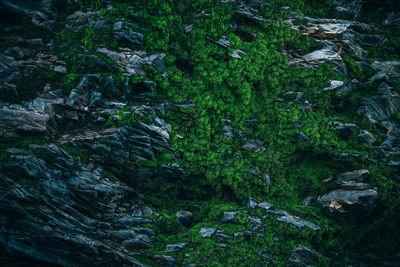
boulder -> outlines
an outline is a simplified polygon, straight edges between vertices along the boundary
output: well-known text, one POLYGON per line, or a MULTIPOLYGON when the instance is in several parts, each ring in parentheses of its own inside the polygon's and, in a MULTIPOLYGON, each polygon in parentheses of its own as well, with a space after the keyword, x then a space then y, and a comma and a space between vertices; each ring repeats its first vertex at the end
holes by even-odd
POLYGON ((165 250, 164 251, 164 252, 169 253, 174 252, 178 252, 185 248, 187 244, 188 243, 179 243, 175 244, 169 244, 167 245, 165 250))
POLYGON ((202 227, 199 232, 200 236, 204 238, 211 238, 214 233, 216 230, 215 228, 203 227, 202 227))
POLYGON ((183 226, 188 227, 191 225, 193 218, 193 214, 191 212, 183 210, 176 212, 177 220, 177 222, 178 224, 183 226))
POLYGON ((318 200, 322 206, 323 212, 327 215, 339 221, 350 224, 354 224, 360 222, 368 217, 374 210, 378 197, 378 192, 376 189, 354 190, 344 189, 335 190, 318 198, 318 200))

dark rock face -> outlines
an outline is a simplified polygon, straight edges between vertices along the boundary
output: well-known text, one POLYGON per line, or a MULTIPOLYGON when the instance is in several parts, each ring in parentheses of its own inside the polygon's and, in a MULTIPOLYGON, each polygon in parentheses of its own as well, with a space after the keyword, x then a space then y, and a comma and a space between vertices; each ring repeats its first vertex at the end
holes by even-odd
POLYGON ((135 205, 142 202, 133 190, 117 181, 112 177, 106 175, 104 170, 99 166, 78 164, 74 169, 74 156, 54 145, 31 147, 37 152, 44 151, 52 157, 47 161, 40 159, 36 156, 25 151, 14 151, 4 163, 3 173, 0 177, 2 182, 0 186, 1 198, 0 217, 2 222, 1 247, 7 250, 9 256, 16 255, 23 255, 37 260, 41 262, 66 266, 87 265, 117 265, 144 266, 134 258, 136 251, 151 247, 154 240, 154 230, 137 227, 141 224, 151 222, 150 220, 132 217, 128 213, 133 213, 135 205))
POLYGON ((377 190, 373 189, 366 189, 362 187, 363 183, 362 185, 354 186, 351 188, 346 188, 335 190, 327 194, 320 197, 319 200, 322 206, 324 213, 330 216, 339 221, 351 224, 357 223, 361 221, 371 215, 374 210, 378 196, 377 190))
POLYGON ((39 22, 42 21, 48 21, 56 19, 56 12, 53 7, 51 0, 11 0, 13 1, 6 0, 2 0, 0 3, 0 12, 7 13, 12 13, 29 15, 39 22))
POLYGON ((54 112, 50 104, 40 100, 36 100, 30 103, 27 103, 26 107, 18 105, 5 106, 0 109, 0 136, 5 137, 19 137, 25 134, 40 135, 52 135, 55 133, 53 117, 54 116, 54 112))
POLYGON ((400 97, 397 92, 396 92, 390 87, 386 84, 381 84, 378 89, 379 95, 367 97, 361 99, 361 107, 357 110, 358 114, 362 115, 369 119, 372 122, 377 122, 378 120, 385 119, 391 116, 400 110, 400 97))
POLYGON ((300 244, 293 248, 293 251, 287 262, 287 266, 293 267, 308 266, 306 267, 313 266, 321 266, 321 261, 322 255, 318 252, 311 248, 306 247, 300 244))

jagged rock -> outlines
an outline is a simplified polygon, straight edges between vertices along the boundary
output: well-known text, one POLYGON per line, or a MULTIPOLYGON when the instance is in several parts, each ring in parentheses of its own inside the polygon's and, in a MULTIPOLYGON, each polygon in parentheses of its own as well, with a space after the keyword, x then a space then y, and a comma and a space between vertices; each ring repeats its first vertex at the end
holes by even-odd
POLYGON ((0 192, 1 196, 0 215, 2 223, 2 233, 6 233, 4 242, 0 242, 0 248, 8 251, 7 257, 23 256, 41 263, 66 266, 83 265, 100 265, 105 264, 116 265, 127 264, 133 266, 144 266, 129 251, 151 247, 152 239, 148 236, 154 236, 154 230, 134 227, 136 223, 148 223, 152 220, 140 221, 120 211, 119 204, 123 202, 135 201, 136 195, 132 189, 120 183, 114 178, 105 176, 104 170, 99 166, 91 167, 80 164, 74 164, 75 158, 69 153, 54 145, 36 145, 30 147, 34 154, 15 150, 3 163, 3 171, 0 175, 0 192), (39 159, 37 155, 42 155, 45 159, 39 159), (121 243, 121 238, 127 239, 121 243), (128 233, 128 229, 134 230, 128 233))
POLYGON ((133 239, 129 239, 122 242, 121 245, 124 248, 129 251, 138 251, 151 248, 153 246, 149 243, 150 241, 147 236, 143 235, 138 235, 133 239))
POLYGON ((214 234, 216 230, 215 228, 203 227, 202 227, 199 232, 200 236, 204 238, 211 238, 213 234, 214 234))
POLYGON ((105 70, 109 71, 114 73, 118 71, 118 69, 112 65, 108 63, 104 60, 95 55, 87 55, 83 54, 85 55, 78 55, 79 58, 84 58, 101 67, 105 70))
POLYGON ((362 170, 356 170, 348 172, 337 174, 335 176, 335 182, 339 184, 343 184, 345 182, 355 181, 358 182, 363 182, 366 177, 367 179, 370 175, 370 174, 369 170, 365 169, 360 169, 362 170))
POLYGON ((223 232, 225 231, 218 230, 216 233, 215 238, 220 241, 224 241, 230 238, 230 237, 229 233, 223 232))
POLYGON ((111 97, 115 95, 117 90, 115 80, 112 76, 108 76, 107 78, 106 76, 105 87, 105 95, 109 97, 111 97))
MULTIPOLYGON (((381 83, 378 89, 378 95, 367 97, 361 98, 360 103, 361 105, 357 111, 358 114, 364 116, 370 120, 371 122, 375 123, 380 120, 388 118, 400 110, 400 95, 391 88, 391 87, 384 83, 381 83)), ((400 64, 399 66, 399 74, 400 72, 400 64)))
POLYGON ((116 22, 113 26, 113 30, 116 38, 123 40, 125 40, 132 43, 141 45, 142 44, 144 40, 144 36, 140 33, 135 31, 125 23, 120 21, 121 22, 116 22))
POLYGON ((32 17, 33 21, 36 25, 48 25, 42 22, 48 22, 56 19, 56 12, 52 5, 52 0, 11 0, 13 1, 6 0, 2 0, 0 4, 0 11, 4 13, 19 14, 24 14, 32 17))
POLYGON ((246 231, 236 232, 234 233, 234 237, 244 237, 245 239, 250 238, 253 234, 253 232, 248 230, 244 230, 246 231))
POLYGON ((318 200, 322 206, 323 212, 328 215, 339 221, 351 224, 357 223, 361 221, 371 215, 375 207, 378 198, 378 194, 377 190, 373 189, 359 190, 351 190, 339 189, 322 196, 318 200))
POLYGON ((70 95, 66 100, 65 104, 78 110, 86 111, 89 108, 87 107, 99 104, 101 100, 102 94, 98 92, 100 89, 99 85, 101 81, 101 76, 96 74, 89 74, 91 75, 86 75, 81 78, 76 88, 72 89, 70 95))
POLYGON ((261 208, 265 210, 268 210, 273 207, 273 205, 267 202, 262 202, 255 199, 251 197, 248 198, 247 208, 250 209, 255 209, 257 207, 261 208))
POLYGON ((322 260, 321 262, 322 256, 319 252, 318 252, 311 248, 306 247, 300 244, 294 247, 291 255, 288 260, 287 265, 289 267, 305 266, 309 267, 314 266, 322 266, 322 260))
POLYGON ((282 216, 280 216, 278 217, 278 221, 283 222, 285 222, 293 225, 293 227, 299 228, 306 227, 304 226, 308 227, 313 230, 316 231, 321 229, 321 227, 311 222, 305 220, 299 217, 292 215, 285 211, 282 211, 282 216))
POLYGON ((258 10, 244 4, 245 3, 240 3, 237 8, 235 12, 235 15, 242 18, 252 21, 259 22, 263 22, 267 21, 267 20, 258 14, 258 10))
POLYGON ((26 108, 18 105, 6 106, 0 108, 0 136, 7 137, 20 137, 27 134, 36 135, 47 135, 52 136, 56 133, 55 128, 56 126, 53 119, 54 111, 50 103, 38 99, 26 104, 26 108))
POLYGON ((189 227, 191 223, 193 218, 193 214, 191 212, 183 210, 176 212, 177 219, 177 223, 180 225, 187 227, 189 227))
POLYGON ((243 214, 243 212, 239 211, 235 211, 231 212, 224 212, 221 219, 220 220, 221 223, 239 224, 240 224, 237 218, 235 217, 239 214, 243 214))
POLYGON ((151 55, 147 55, 146 51, 134 51, 130 49, 126 48, 122 49, 122 47, 119 52, 113 51, 106 48, 98 48, 97 51, 106 55, 120 68, 126 72, 132 75, 145 75, 144 68, 143 70, 143 65, 148 64, 154 66, 161 74, 165 67, 164 59, 166 55, 165 53, 160 53, 151 55))
POLYGON ((383 122, 382 124, 388 131, 386 135, 385 140, 378 146, 372 148, 375 153, 380 154, 383 158, 387 158, 391 155, 396 155, 400 154, 400 125, 396 123, 392 122, 383 122))
POLYGON ((176 252, 180 251, 186 247, 187 243, 178 243, 176 244, 169 244, 167 245, 165 250, 163 251, 167 253, 176 252))
POLYGON ((14 58, 7 56, 3 54, 0 54, 0 83, 2 84, 5 82, 13 81, 17 79, 20 75, 18 72, 19 69, 17 63, 14 59, 14 58))
POLYGON ((377 140, 369 131, 365 130, 360 130, 360 132, 358 136, 357 137, 357 141, 361 143, 374 144, 377 140))
POLYGON ((241 147, 244 150, 252 150, 257 152, 261 150, 266 150, 266 149, 262 144, 260 140, 259 140, 252 139, 248 140, 246 144, 241 147))

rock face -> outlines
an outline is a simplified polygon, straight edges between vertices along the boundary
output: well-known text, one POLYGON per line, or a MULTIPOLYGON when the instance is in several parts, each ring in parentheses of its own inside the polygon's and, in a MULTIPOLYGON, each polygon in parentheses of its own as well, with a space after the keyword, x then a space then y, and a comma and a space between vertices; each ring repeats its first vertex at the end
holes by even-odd
POLYGON ((339 221, 351 224, 357 223, 363 220, 373 213, 378 198, 378 194, 377 190, 373 189, 363 189, 362 184, 353 189, 341 189, 335 190, 327 194, 320 197, 319 202, 321 203, 324 213, 333 218, 339 221), (359 188, 362 190, 353 190, 359 188))
POLYGON ((6 13, 10 13, 25 14, 30 16, 39 24, 43 21, 48 21, 56 19, 56 12, 52 5, 52 0, 11 0, 13 1, 6 0, 2 0, 0 3, 0 12, 6 13))
POLYGON ((151 247, 154 240, 154 230, 146 228, 141 228, 140 224, 151 222, 150 220, 129 216, 134 210, 134 206, 142 202, 132 189, 118 182, 112 177, 106 175, 104 169, 97 165, 92 166, 74 163, 77 159, 64 150, 54 145, 47 146, 31 146, 36 153, 43 151, 52 156, 45 161, 26 151, 12 151, 7 160, 3 164, 3 172, 0 176, 1 183, 0 188, 2 202, 0 216, 2 223, 1 246, 9 251, 9 256, 16 255, 25 255, 42 262, 65 266, 84 265, 100 265, 106 263, 112 265, 144 266, 135 257, 135 251, 151 247))
POLYGON ((53 119, 54 113, 51 104, 38 100, 36 100, 29 103, 24 107, 20 105, 11 105, 0 108, 0 137, 20 137, 27 134, 36 135, 53 135, 55 132, 55 123, 53 119))
POLYGON ((379 95, 362 98, 360 102, 362 106, 357 110, 358 114, 362 115, 369 119, 370 121, 375 123, 379 120, 388 118, 400 110, 400 95, 392 89, 389 85, 383 83, 379 86, 378 91, 379 95))

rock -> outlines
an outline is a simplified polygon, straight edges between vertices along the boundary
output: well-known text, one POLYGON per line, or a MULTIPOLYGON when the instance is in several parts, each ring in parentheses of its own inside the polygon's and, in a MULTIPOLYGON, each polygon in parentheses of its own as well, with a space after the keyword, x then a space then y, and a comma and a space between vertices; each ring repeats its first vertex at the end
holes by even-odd
POLYGON ((32 101, 30 107, 26 108, 18 105, 0 108, 0 136, 5 137, 20 137, 26 135, 40 135, 44 136, 46 135, 53 136, 55 133, 55 124, 53 120, 54 112, 51 104, 39 101, 32 101))
POLYGON ((293 225, 293 227, 297 228, 308 227, 313 230, 316 231, 321 229, 321 227, 311 222, 305 220, 299 217, 292 215, 285 211, 282 211, 283 215, 278 217, 278 221, 283 222, 285 222, 293 225))
POLYGON ((235 15, 239 17, 250 21, 259 22, 263 22, 268 21, 258 14, 258 10, 244 4, 245 3, 240 3, 237 8, 235 12, 235 15))
POLYGON ((331 79, 330 84, 328 87, 322 89, 322 91, 327 91, 336 90, 341 87, 346 83, 342 82, 344 81, 332 80, 331 79))
POLYGON ((302 205, 305 207, 310 206, 311 203, 313 202, 314 198, 310 196, 308 197, 306 197, 303 201, 302 205))
POLYGON ((112 65, 108 63, 104 60, 95 55, 87 55, 83 54, 85 55, 78 55, 79 58, 84 58, 87 60, 91 61, 92 63, 97 65, 107 71, 114 73, 118 71, 118 69, 112 65))
POLYGON ((130 251, 138 251, 151 248, 153 246, 149 243, 150 241, 147 237, 145 242, 144 240, 143 241, 140 235, 138 235, 135 239, 131 239, 123 241, 121 244, 122 247, 130 251))
POLYGON ((339 221, 344 222, 350 224, 354 224, 359 222, 371 215, 375 207, 378 198, 378 194, 377 190, 373 189, 361 190, 351 190, 339 189, 322 196, 318 200, 322 206, 323 212, 327 215, 339 221))
POLYGON ((221 219, 220 220, 221 224, 222 223, 239 224, 241 224, 240 223, 236 217, 239 214, 244 214, 243 212, 239 211, 234 211, 232 212, 224 212, 221 219))
POLYGON ((193 218, 193 214, 191 212, 183 210, 176 212, 177 220, 177 222, 178 224, 183 226, 188 227, 191 225, 193 218))
POLYGON ((224 241, 230 238, 230 237, 229 233, 223 232, 225 231, 218 230, 216 233, 215 238, 220 241, 224 241))
POLYGON ((297 140, 297 142, 307 142, 311 139, 309 137, 302 132, 301 131, 298 135, 297 140))
POLYGON ((101 76, 96 74, 89 74, 82 77, 79 82, 76 88, 72 89, 70 95, 66 100, 65 105, 72 107, 78 110, 86 111, 90 105, 95 105, 100 103, 102 94, 98 92, 100 89, 101 76))
POLYGON ((206 238, 211 238, 214 233, 216 230, 215 228, 203 227, 202 227, 199 232, 201 237, 206 238))
POLYGON ((11 57, 3 55, 5 54, 0 54, 0 83, 4 85, 4 82, 8 82, 16 80, 20 75, 18 72, 19 69, 16 61, 11 57))
POLYGON ((381 83, 378 88, 379 95, 361 98, 360 103, 361 105, 357 111, 358 114, 367 117, 371 122, 375 123, 379 120, 388 118, 400 110, 400 95, 396 92, 388 85, 385 83, 381 83))
POLYGON ((260 140, 250 139, 249 139, 246 144, 241 147, 241 149, 246 150, 252 150, 256 152, 260 151, 261 150, 266 150, 266 149, 262 144, 260 140))
POLYGON ((337 174, 335 176, 335 182, 338 184, 343 184, 341 183, 353 181, 360 182, 364 181, 364 179, 369 177, 370 175, 370 174, 369 170, 365 169, 360 169, 362 170, 356 170, 348 172, 337 174))
POLYGON ((115 80, 112 76, 108 76, 107 78, 106 76, 105 87, 105 95, 109 97, 111 97, 115 96, 117 90, 115 80))
POLYGON ((273 207, 273 205, 267 202, 262 202, 255 199, 251 197, 248 198, 247 208, 250 209, 255 209, 257 207, 262 208, 260 209, 268 210, 273 207))
POLYGON ((241 57, 239 54, 247 55, 246 54, 244 51, 237 49, 235 49, 232 53, 231 57, 233 58, 240 59, 241 57))
POLYGON ((294 247, 291 255, 288 260, 287 265, 289 267, 308 266, 306 267, 317 266, 322 266, 322 260, 321 262, 322 256, 319 252, 318 252, 311 248, 306 247, 300 244, 294 247))
MULTIPOLYGON (((119 203, 136 202, 137 197, 134 191, 113 177, 106 176, 106 172, 99 166, 91 166, 78 163, 77 157, 54 145, 30 145, 30 152, 18 150, 9 151, 14 153, 2 162, 2 172, 0 176, 0 190, 5 198, 1 199, 0 217, 2 221, 2 231, 7 237, 6 242, 0 242, 0 248, 7 251, 7 257, 13 258, 23 255, 25 260, 29 263, 34 263, 68 266, 79 265, 83 266, 109 264, 116 266, 124 263, 130 266, 145 266, 134 258, 135 254, 128 252, 150 248, 155 232, 151 229, 133 227, 139 221, 120 210, 119 203)), ((153 221, 142 219, 145 224, 153 221)))
POLYGON ((139 44, 139 45, 143 44, 144 38, 143 34, 140 33, 135 31, 125 23, 120 21, 121 22, 116 22, 113 26, 113 31, 116 38, 130 42, 135 44, 139 44))
POLYGON ((39 26, 46 25, 43 21, 46 22, 51 21, 56 19, 56 12, 52 4, 52 0, 11 0, 13 1, 6 0, 2 0, 0 6, 0 11, 3 13, 20 14, 24 14, 32 17, 35 24, 39 26))
POLYGON ((220 46, 224 48, 230 47, 231 45, 230 41, 227 39, 226 35, 222 35, 220 39, 216 41, 212 41, 215 43, 220 46))
POLYGON ((173 252, 177 252, 180 251, 186 247, 187 243, 178 243, 176 244, 169 244, 167 245, 165 250, 163 252, 169 253, 173 252))
POLYGON ((365 130, 360 130, 360 132, 358 136, 357 137, 357 141, 361 143, 372 144, 376 142, 377 140, 369 131, 365 130))

